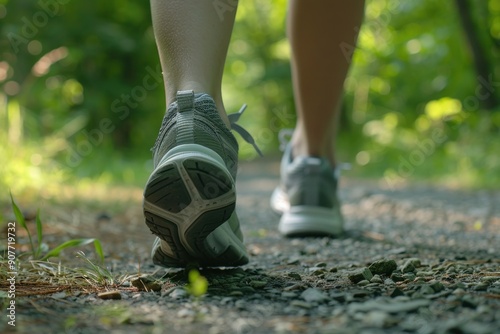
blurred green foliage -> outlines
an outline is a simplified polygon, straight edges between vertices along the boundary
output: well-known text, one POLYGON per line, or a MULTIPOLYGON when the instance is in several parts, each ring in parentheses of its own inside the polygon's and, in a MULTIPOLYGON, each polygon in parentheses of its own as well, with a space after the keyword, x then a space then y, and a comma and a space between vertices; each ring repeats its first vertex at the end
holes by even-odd
MULTIPOLYGON (((0 0, 0 85, 3 89, 0 93, 0 187, 17 190, 49 188, 69 177, 96 177, 102 180, 143 184, 151 165, 149 148, 155 139, 165 107, 160 67, 151 24, 149 2, 115 0, 96 2, 69 0, 0 0)), ((486 94, 492 94, 500 101, 500 0, 468 0, 477 39, 488 62, 488 76, 481 79, 491 84, 481 86, 455 5, 460 1, 433 1, 367 0, 365 23, 360 29, 359 43, 345 90, 339 147, 341 159, 353 163, 353 175, 384 176, 389 185, 416 177, 445 181, 459 180, 463 186, 498 186, 500 181, 499 105, 486 111, 482 103, 486 94)), ((255 0, 241 2, 226 64, 223 88, 228 112, 235 111, 245 102, 250 106, 241 120, 267 154, 277 153, 279 129, 294 127, 295 119, 289 64, 290 52, 284 31, 287 0, 255 0)), ((251 146, 241 143, 241 157, 250 159, 256 156, 251 146)), ((340 46, 348 56, 353 47, 351 40, 340 46)))

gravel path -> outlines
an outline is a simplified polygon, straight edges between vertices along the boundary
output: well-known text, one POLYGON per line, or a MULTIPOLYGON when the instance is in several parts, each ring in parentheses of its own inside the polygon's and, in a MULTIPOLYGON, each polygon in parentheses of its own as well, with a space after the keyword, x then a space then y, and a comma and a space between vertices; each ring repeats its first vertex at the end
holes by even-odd
MULTIPOLYGON (((274 162, 244 163, 240 169, 238 184, 239 213, 252 263, 241 268, 202 270, 201 274, 208 279, 208 293, 197 299, 186 292, 186 271, 154 267, 148 257, 153 238, 143 223, 139 194, 127 209, 115 214, 103 211, 102 207, 47 211, 55 235, 68 237, 98 236, 104 245, 108 265, 114 274, 129 275, 120 286, 108 288, 112 292, 103 296, 94 292, 76 289, 64 290, 51 294, 17 298, 17 332, 31 333, 291 333, 498 333, 500 329, 500 191, 462 191, 425 186, 409 186, 394 190, 385 189, 383 183, 342 179, 341 188, 347 233, 343 239, 283 239, 276 231, 278 218, 268 206, 269 197, 278 180, 278 163, 274 162)), ((3 316, 0 330, 4 333, 10 331, 3 316)))

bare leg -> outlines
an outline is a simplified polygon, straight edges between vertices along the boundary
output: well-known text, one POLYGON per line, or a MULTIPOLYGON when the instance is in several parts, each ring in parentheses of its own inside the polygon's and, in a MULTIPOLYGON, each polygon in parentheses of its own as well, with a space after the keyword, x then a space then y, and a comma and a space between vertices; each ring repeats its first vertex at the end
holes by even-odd
POLYGON ((176 92, 180 90, 193 90, 198 93, 203 92, 210 94, 214 99, 223 120, 228 124, 221 95, 221 85, 223 70, 236 12, 236 6, 234 1, 229 2, 223 1, 230 9, 222 13, 218 12, 212 1, 202 0, 151 0, 152 16, 156 40, 164 76, 167 104, 175 100, 176 92))
POLYGON ((306 1, 300 0, 289 0, 288 35, 291 43, 292 53, 292 72, 295 98, 298 116, 297 126, 292 139, 293 155, 319 156, 328 158, 334 167, 335 157, 334 145, 340 102, 343 90, 343 84, 349 67, 350 59, 346 59, 340 47, 342 42, 354 45, 362 19, 364 7, 364 0, 341 1, 323 0, 306 1))

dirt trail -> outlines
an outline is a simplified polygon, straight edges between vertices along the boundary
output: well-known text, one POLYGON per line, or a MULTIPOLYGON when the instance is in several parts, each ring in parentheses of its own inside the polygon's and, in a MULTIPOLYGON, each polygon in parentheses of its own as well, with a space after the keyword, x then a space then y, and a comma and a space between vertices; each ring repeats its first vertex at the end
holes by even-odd
MULTIPOLYGON (((139 291, 133 277, 124 280, 122 285, 108 290, 119 290, 120 300, 102 300, 96 293, 81 289, 62 290, 54 293, 17 298, 17 332, 30 333, 271 333, 495 333, 500 327, 500 191, 459 191, 434 187, 412 186, 391 190, 376 182, 342 179, 341 194, 346 222, 346 237, 339 239, 283 239, 276 231, 278 218, 268 206, 269 197, 278 180, 278 162, 241 164, 238 182, 238 209, 251 259, 250 264, 241 268, 228 270, 220 269, 204 270, 200 273, 208 279, 208 294, 197 299, 189 295, 184 288, 186 276, 184 271, 154 267, 148 257, 153 237, 143 223, 139 188, 135 200, 125 209, 114 212, 98 205, 88 208, 82 205, 66 210, 46 208, 44 215, 50 226, 48 239, 60 240, 83 236, 100 238, 105 249, 107 266, 116 275, 145 275, 156 280, 159 285, 151 288, 158 291, 139 291)), ((3 315, 0 330, 4 333, 12 331, 3 315)))

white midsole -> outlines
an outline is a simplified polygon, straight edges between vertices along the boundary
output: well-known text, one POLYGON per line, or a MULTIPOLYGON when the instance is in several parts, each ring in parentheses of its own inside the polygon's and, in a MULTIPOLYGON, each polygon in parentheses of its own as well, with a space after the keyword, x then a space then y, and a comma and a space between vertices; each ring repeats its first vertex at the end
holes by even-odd
POLYGON ((339 210, 308 206, 294 206, 284 213, 280 220, 279 231, 284 234, 305 233, 325 233, 335 235, 340 235, 343 231, 343 220, 339 210))

